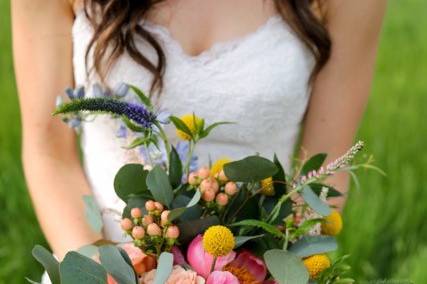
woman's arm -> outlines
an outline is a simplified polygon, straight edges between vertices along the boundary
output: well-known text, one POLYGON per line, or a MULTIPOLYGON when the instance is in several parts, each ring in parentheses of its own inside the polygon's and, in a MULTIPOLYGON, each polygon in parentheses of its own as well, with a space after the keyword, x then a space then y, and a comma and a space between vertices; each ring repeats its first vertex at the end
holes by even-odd
MULTIPOLYGON (((312 96, 309 105, 304 128, 302 144, 303 153, 311 154, 321 152, 328 153, 328 162, 341 155, 351 146, 369 96, 382 20, 386 5, 386 0, 373 1, 369 0, 353 1, 327 0, 327 27, 330 33, 333 45, 330 60, 317 77, 314 83, 312 96)), ((348 186, 348 175, 341 174, 331 178, 327 181, 345 194, 348 186)), ((333 205, 343 208, 345 197, 332 200, 333 205)))
POLYGON ((56 96, 62 93, 64 87, 73 85, 72 68, 72 53, 71 30, 73 19, 73 13, 70 4, 65 0, 13 0, 12 4, 13 30, 13 44, 16 76, 19 93, 22 118, 23 140, 23 160, 25 173, 29 189, 40 224, 53 250, 58 257, 62 258, 67 251, 98 240, 102 237, 92 232, 85 220, 82 196, 90 193, 79 159, 78 150, 74 133, 57 118, 53 118, 51 114, 54 109, 56 96))

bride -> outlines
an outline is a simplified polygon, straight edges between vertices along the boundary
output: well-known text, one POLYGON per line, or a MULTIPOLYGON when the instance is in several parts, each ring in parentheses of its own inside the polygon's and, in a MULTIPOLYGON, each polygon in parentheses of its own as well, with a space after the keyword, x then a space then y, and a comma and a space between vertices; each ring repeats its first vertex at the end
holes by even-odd
MULTIPOLYGON (((124 163, 141 160, 139 151, 124 151, 125 139, 117 137, 118 122, 102 117, 82 125, 81 148, 83 152, 83 167, 80 162, 76 134, 58 119, 51 116, 56 98, 68 86, 84 86, 88 88, 87 96, 93 96, 93 84, 100 83, 112 89, 122 82, 133 84, 151 94, 159 107, 178 115, 194 111, 209 123, 215 121, 232 121, 237 123, 218 128, 199 146, 199 165, 207 164, 209 152, 213 160, 226 156, 236 159, 258 152, 267 157, 276 153, 289 169, 293 152, 303 125, 301 141, 298 145, 302 157, 317 152, 328 152, 330 160, 343 153, 352 143, 369 94, 382 18, 386 1, 294 0, 88 0, 70 3, 65 0, 13 0, 12 4, 15 65, 22 114, 24 167, 29 189, 40 224, 55 254, 60 258, 69 250, 104 239, 119 241, 123 237, 118 227, 122 204, 113 191, 113 176, 124 163), (92 232, 85 221, 82 197, 93 193, 102 211, 105 224, 103 236, 92 232)), ((345 193, 348 181, 348 176, 339 176, 329 181, 345 193)), ((334 204, 342 208, 344 200, 339 198, 334 204)))

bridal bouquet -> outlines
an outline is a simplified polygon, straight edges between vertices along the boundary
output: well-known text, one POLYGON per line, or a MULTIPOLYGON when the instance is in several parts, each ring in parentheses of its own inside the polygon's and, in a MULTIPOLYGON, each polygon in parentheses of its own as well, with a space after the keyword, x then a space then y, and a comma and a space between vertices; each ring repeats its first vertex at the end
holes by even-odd
MULTIPOLYGON (((338 172, 345 171, 351 172, 362 167, 368 167, 368 163, 357 164, 353 163, 354 156, 363 148, 363 143, 359 142, 340 158, 322 167, 327 154, 318 154, 303 162, 291 176, 287 174, 276 156, 272 160, 258 155, 252 155, 240 160, 220 159, 198 168, 195 164, 194 150, 214 129, 230 122, 217 122, 207 126, 204 119, 193 113, 179 117, 157 110, 148 97, 134 86, 123 85, 114 92, 108 93, 95 85, 96 97, 86 98, 84 89, 68 90, 69 102, 59 102, 55 114, 61 114, 64 121, 76 127, 90 115, 106 114, 124 122, 120 130, 132 133, 134 139, 129 148, 139 147, 144 154, 144 164, 135 163, 124 165, 115 176, 114 187, 117 194, 126 204, 120 225, 130 242, 122 244, 89 245, 76 252, 69 252, 60 263, 41 245, 34 248, 33 255, 45 268, 53 284, 86 284, 184 283, 233 284, 278 283, 282 284, 331 283, 353 283, 352 279, 344 277, 349 268, 344 262, 346 257, 331 259, 331 253, 337 249, 335 236, 340 233, 343 225, 340 213, 326 204, 328 199, 341 194, 325 182, 326 178, 338 172), (171 145, 164 129, 164 124, 173 124, 180 139, 179 145, 171 145), (138 101, 128 102, 121 98, 132 90, 138 101)), ((100 214, 92 197, 85 196, 88 220, 98 231, 102 226, 100 214)))

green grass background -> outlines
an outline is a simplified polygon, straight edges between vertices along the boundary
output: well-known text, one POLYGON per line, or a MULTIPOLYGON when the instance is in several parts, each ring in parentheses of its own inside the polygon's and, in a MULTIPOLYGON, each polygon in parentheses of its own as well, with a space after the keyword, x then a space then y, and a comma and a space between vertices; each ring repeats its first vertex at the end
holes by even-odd
MULTIPOLYGON (((427 152, 425 144, 427 140, 427 0, 390 0, 382 36, 372 96, 358 136, 365 141, 368 146, 366 152, 374 154, 377 165, 387 173, 387 178, 371 172, 361 173, 361 191, 352 191, 345 213, 345 229, 340 238, 342 252, 350 253, 355 277, 360 280, 385 279, 410 279, 415 283, 427 283, 427 226, 425 220, 427 216, 427 152)), ((0 0, 0 283, 25 283, 24 276, 36 279, 41 275, 41 268, 32 260, 31 251, 33 245, 38 243, 45 244, 28 197, 23 178, 20 159, 20 122, 11 55, 9 1, 0 0)))

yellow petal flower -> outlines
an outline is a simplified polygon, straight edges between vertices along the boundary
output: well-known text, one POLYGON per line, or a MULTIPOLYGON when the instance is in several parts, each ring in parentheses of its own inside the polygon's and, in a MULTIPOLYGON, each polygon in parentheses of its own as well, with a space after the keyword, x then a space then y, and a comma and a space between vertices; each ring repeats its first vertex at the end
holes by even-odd
MULTIPOLYGON (((202 125, 202 119, 192 114, 187 114, 180 117, 180 118, 183 122, 186 125, 193 135, 197 133, 197 131, 202 125)), ((177 136, 183 140, 191 140, 191 137, 186 133, 178 129, 176 131, 177 136)))
POLYGON ((233 235, 231 231, 227 227, 219 225, 215 225, 208 228, 204 234, 202 243, 204 250, 210 254, 215 257, 224 256, 231 252, 235 245, 235 240, 233 235))
POLYGON ((260 182, 261 188, 260 193, 263 195, 268 196, 272 196, 275 194, 273 181, 272 177, 270 177, 265 179, 260 182))
POLYGON ((224 165, 231 162, 231 159, 227 157, 223 157, 215 161, 211 167, 210 172, 211 176, 217 176, 215 175, 222 171, 224 166, 224 165))
POLYGON ((323 271, 331 266, 331 263, 328 257, 328 256, 321 254, 323 255, 315 255, 308 257, 303 260, 303 262, 309 273, 311 279, 316 279, 322 271, 323 271))
POLYGON ((332 213, 328 216, 324 218, 324 221, 321 226, 321 230, 322 234, 327 235, 334 236, 338 235, 341 231, 343 226, 343 223, 342 218, 340 214, 337 210, 332 210, 332 213))

